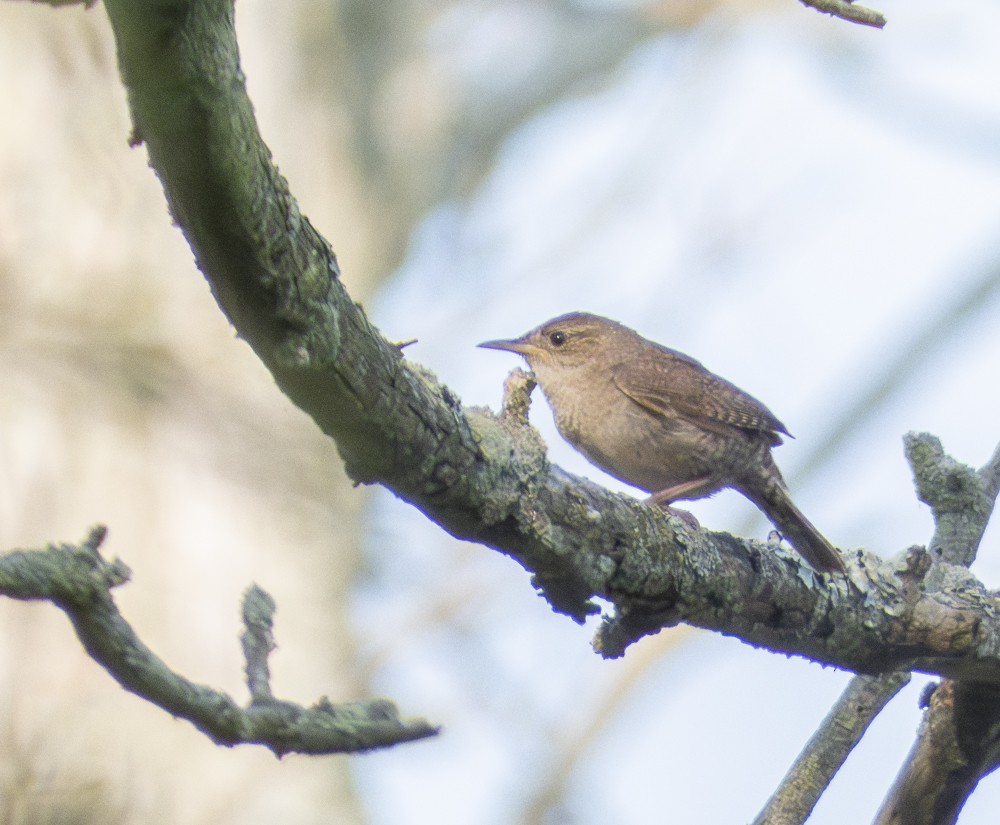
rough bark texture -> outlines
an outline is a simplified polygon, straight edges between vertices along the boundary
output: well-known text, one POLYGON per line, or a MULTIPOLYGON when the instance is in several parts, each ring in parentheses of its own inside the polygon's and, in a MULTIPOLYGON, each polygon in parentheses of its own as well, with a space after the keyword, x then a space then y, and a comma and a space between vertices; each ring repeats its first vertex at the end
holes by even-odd
MULTIPOLYGON (((875 819, 876 825, 952 825, 980 780, 1000 765, 1000 692, 995 684, 945 679, 936 688, 928 699, 926 713, 917 739, 875 819)), ((978 472, 947 457, 936 438, 907 436, 907 453, 915 478, 919 498, 931 507, 935 522, 935 531, 929 546, 935 562, 925 582, 926 587, 962 589, 964 581, 976 581, 966 569, 974 561, 983 533, 991 517, 1000 482, 1000 448, 978 472)))
MULTIPOLYGON (((333 250, 302 216, 257 129, 239 63, 231 0, 106 0, 133 117, 135 144, 145 143, 171 209, 224 313, 270 370, 279 386, 333 438, 354 481, 383 484, 456 536, 489 545, 519 562, 554 609, 580 621, 597 610, 595 597, 612 605, 594 644, 603 656, 619 656, 640 637, 681 622, 732 635, 771 650, 882 677, 855 680, 758 822, 801 822, 873 717, 914 668, 946 677, 933 695, 921 734, 877 821, 909 825, 953 822, 980 778, 1000 765, 1000 622, 998 598, 968 572, 1000 488, 1000 450, 980 472, 950 460, 934 437, 910 434, 905 442, 919 497, 933 509, 936 530, 928 551, 913 547, 894 565, 860 550, 847 556, 847 576, 819 577, 792 552, 700 529, 548 465, 544 444, 526 420, 533 380, 519 370, 510 374, 502 414, 467 408, 429 372, 404 358, 400 347, 383 339, 343 288, 333 250)), ((241 709, 229 697, 173 674, 134 634, 115 609, 109 589, 126 581, 128 569, 99 559, 97 534, 80 546, 10 554, 0 559, 0 593, 16 598, 51 600, 68 614, 87 650, 126 687, 193 723, 219 743, 262 742, 278 753, 357 750, 433 734, 424 722, 404 723, 385 702, 301 708, 271 696, 267 658, 272 647, 269 598, 258 592, 247 594, 244 642, 252 703, 241 709)), ((857 17, 870 10, 839 4, 857 17)), ((836 3, 809 3, 835 13, 836 3)))
POLYGON ((135 139, 144 141, 173 213, 224 312, 273 373, 279 386, 335 440, 351 476, 361 483, 383 483, 454 535, 489 545, 521 562, 554 608, 578 620, 595 611, 593 596, 613 602, 616 614, 605 622, 596 644, 606 656, 620 655, 636 638, 681 621, 739 637, 753 644, 865 673, 912 668, 1000 684, 1000 628, 995 597, 969 577, 944 576, 941 589, 927 593, 920 580, 926 565, 918 549, 896 570, 860 550, 849 558, 849 577, 823 582, 790 555, 730 536, 689 529, 659 511, 569 475, 547 463, 542 443, 520 415, 466 408, 428 372, 404 358, 398 347, 383 339, 343 289, 333 251, 300 213, 259 135, 240 71, 231 2, 178 0, 105 3, 118 41, 120 63, 134 119, 135 139))

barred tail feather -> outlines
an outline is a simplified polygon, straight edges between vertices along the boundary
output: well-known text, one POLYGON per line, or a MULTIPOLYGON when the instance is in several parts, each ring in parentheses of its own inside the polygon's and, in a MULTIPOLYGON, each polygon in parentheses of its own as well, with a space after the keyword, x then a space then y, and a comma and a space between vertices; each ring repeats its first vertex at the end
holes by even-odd
POLYGON ((769 477, 757 490, 739 490, 760 508, 795 549, 814 569, 820 572, 846 574, 846 569, 840 554, 833 546, 803 514, 792 501, 781 477, 769 477))

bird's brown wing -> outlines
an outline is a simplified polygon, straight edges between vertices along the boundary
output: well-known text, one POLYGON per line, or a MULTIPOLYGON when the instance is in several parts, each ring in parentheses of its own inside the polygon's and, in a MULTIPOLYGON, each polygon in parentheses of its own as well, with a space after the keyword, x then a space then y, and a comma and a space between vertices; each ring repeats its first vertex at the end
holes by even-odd
POLYGON ((772 434, 775 445, 781 442, 778 433, 788 434, 786 428, 764 405, 729 382, 708 371, 697 361, 681 353, 659 347, 658 357, 637 359, 619 365, 614 372, 614 380, 619 389, 636 403, 655 414, 666 416, 677 415, 702 428, 723 432, 732 427, 772 434))

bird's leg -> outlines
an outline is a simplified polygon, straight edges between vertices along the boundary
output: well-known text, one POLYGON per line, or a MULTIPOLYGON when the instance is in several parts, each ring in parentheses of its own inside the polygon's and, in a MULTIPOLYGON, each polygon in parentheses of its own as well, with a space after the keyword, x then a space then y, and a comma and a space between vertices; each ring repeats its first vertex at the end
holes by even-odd
POLYGON ((700 524, 695 516, 688 511, 670 506, 671 501, 695 496, 690 495, 705 488, 708 477, 691 480, 659 491, 653 494, 647 499, 647 503, 660 507, 672 516, 676 516, 693 528, 699 528, 700 524))
POLYGON ((647 501, 651 504, 662 506, 678 499, 693 498, 698 498, 709 485, 709 477, 706 476, 687 481, 659 491, 652 494, 647 501))

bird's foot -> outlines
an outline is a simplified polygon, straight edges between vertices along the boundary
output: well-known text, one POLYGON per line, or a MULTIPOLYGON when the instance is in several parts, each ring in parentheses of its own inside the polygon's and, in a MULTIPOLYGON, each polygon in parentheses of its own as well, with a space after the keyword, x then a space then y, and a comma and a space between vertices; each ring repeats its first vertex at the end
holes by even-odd
POLYGON ((679 518, 688 526, 694 529, 700 529, 700 523, 696 517, 689 511, 671 506, 669 502, 657 500, 657 496, 651 496, 646 501, 647 504, 657 506, 671 516, 679 518))

